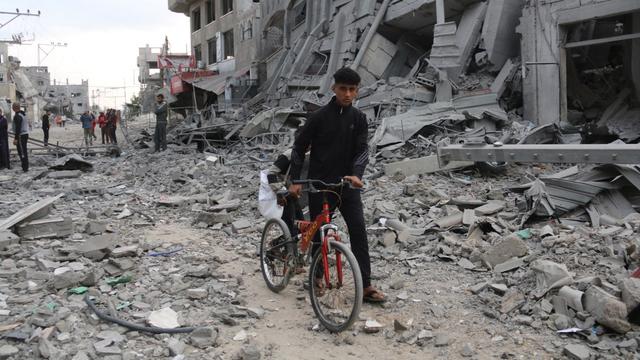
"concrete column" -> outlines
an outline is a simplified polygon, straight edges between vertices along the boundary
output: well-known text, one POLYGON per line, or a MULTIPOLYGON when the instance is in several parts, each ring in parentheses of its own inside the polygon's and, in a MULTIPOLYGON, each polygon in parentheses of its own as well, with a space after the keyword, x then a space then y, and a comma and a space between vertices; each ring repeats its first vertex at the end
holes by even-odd
POLYGON ((323 79, 322 83, 319 90, 318 89, 318 94, 323 94, 327 93, 331 84, 331 79, 333 75, 337 68, 344 32, 345 16, 343 13, 339 13, 337 16, 332 48, 326 74, 323 79))
POLYGON ((314 17, 315 15, 313 11, 313 0, 306 0, 306 13, 305 26, 305 30, 306 34, 308 34, 312 31, 313 27, 314 17))
MULTIPOLYGON (((640 58, 640 39, 633 39, 631 45, 631 67, 632 81, 634 85, 636 98, 640 101, 640 61, 636 60, 640 58)), ((632 16, 633 30, 634 34, 640 32, 640 12, 636 12, 632 16)))
POLYGON ((284 17, 283 22, 283 44, 284 48, 289 48, 290 46, 291 31, 290 16, 291 11, 290 11, 288 5, 285 9, 284 17))
POLYGON ((445 21, 445 13, 444 0, 436 0, 436 8, 437 24, 443 24, 445 21))
POLYGON ((357 70, 363 58, 374 35, 376 34, 378 26, 379 26, 383 18, 390 3, 390 0, 384 0, 367 34, 351 66, 352 70, 357 70))

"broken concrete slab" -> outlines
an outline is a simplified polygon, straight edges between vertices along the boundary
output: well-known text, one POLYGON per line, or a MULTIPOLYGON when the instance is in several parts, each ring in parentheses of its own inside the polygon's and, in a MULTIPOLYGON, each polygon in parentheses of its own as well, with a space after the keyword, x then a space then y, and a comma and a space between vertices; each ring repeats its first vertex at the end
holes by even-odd
POLYGON ((520 1, 500 0, 491 0, 489 3, 482 29, 482 37, 489 60, 493 66, 494 71, 501 69, 507 59, 518 55, 519 43, 518 45, 519 38, 515 30, 522 13, 522 4, 520 1))
POLYGON ((560 264, 546 260, 536 260, 531 265, 531 269, 536 273, 536 289, 532 293, 535 297, 539 298, 545 295, 549 290, 567 285, 573 282, 573 278, 564 264, 560 264))
POLYGON ((626 305, 622 302, 602 289, 592 284, 585 293, 583 302, 586 311, 592 314, 598 323, 612 330, 623 334, 630 331, 631 327, 626 319, 628 311, 626 305))
POLYGON ((89 221, 85 226, 84 232, 90 235, 101 234, 105 232, 107 228, 107 224, 105 222, 93 221, 89 221))
POLYGON ((435 223, 439 228, 443 229, 447 229, 457 225, 461 224, 463 219, 463 214, 464 213, 460 212, 459 213, 453 214, 439 219, 435 221, 435 223))
POLYGON ((13 244, 16 244, 20 242, 20 237, 16 235, 8 230, 0 230, 0 250, 3 250, 9 246, 13 244))
POLYGON ((64 218, 47 218, 24 222, 16 226, 16 231, 21 238, 31 240, 46 238, 58 238, 72 235, 74 231, 74 224, 71 218, 66 217, 64 218))
POLYGON ((506 205, 504 201, 494 200, 489 200, 486 204, 479 207, 475 209, 475 214, 481 216, 485 216, 494 214, 499 212, 504 209, 506 205))
POLYGON ((232 224, 232 230, 236 233, 237 233, 242 230, 249 228, 253 225, 249 220, 245 219, 239 219, 241 220, 234 221, 232 224))
POLYGON ((621 296, 623 301, 627 307, 627 310, 630 312, 637 307, 640 303, 640 279, 631 277, 623 280, 620 285, 621 291, 621 296))
POLYGON ((66 179, 77 178, 81 176, 82 172, 79 170, 64 170, 60 171, 57 171, 48 173, 47 177, 53 179, 66 179))
POLYGON ((84 256, 93 260, 99 260, 103 258, 110 253, 116 242, 116 237, 112 234, 106 234, 87 239, 84 243, 78 245, 76 248, 77 251, 84 256))
POLYGON ((61 171, 66 170, 80 170, 86 172, 93 170, 93 164, 83 159, 80 155, 76 154, 71 154, 58 159, 52 166, 48 167, 53 170, 61 171))
POLYGON ((499 273, 501 273, 517 269, 523 266, 525 261, 521 258, 514 257, 502 263, 498 264, 493 268, 494 272, 499 273))
POLYGON ((59 195, 43 199, 22 209, 0 223, 0 230, 6 230, 24 221, 29 220, 33 220, 41 218, 45 216, 49 213, 49 209, 51 205, 56 201, 64 196, 64 194, 59 194, 59 195))
POLYGON ((486 253, 482 255, 483 260, 493 268, 498 264, 502 263, 514 257, 524 257, 528 252, 528 246, 515 234, 511 234, 505 238, 505 239, 491 247, 486 253))
POLYGON ((180 327, 178 320, 178 315, 175 311, 168 307, 166 307, 159 310, 154 311, 149 314, 147 318, 147 322, 151 325, 155 327, 171 329, 180 327))
POLYGON ((454 161, 450 162, 445 166, 440 166, 437 154, 428 156, 415 159, 408 159, 398 162, 385 164, 385 173, 388 175, 392 175, 396 173, 400 173, 406 176, 433 173, 443 171, 450 171, 474 165, 472 162, 460 161, 454 161))
POLYGON ((570 344, 565 346, 563 350, 563 354, 567 356, 569 359, 576 360, 588 360, 591 356, 591 352, 587 346, 580 344, 570 344))

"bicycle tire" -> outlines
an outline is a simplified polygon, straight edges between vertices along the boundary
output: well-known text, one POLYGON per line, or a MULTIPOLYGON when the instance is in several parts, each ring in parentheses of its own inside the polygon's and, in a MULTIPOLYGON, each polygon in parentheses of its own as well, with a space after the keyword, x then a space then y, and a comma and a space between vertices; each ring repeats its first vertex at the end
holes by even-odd
POLYGON ((323 326, 331 332, 340 332, 345 330, 351 326, 358 317, 362 305, 363 297, 363 287, 361 274, 359 266, 355 257, 348 247, 344 244, 336 241, 330 241, 330 251, 327 256, 334 263, 329 265, 330 269, 331 285, 334 285, 334 276, 337 272, 336 262, 337 254, 341 254, 343 265, 343 277, 346 283, 348 279, 352 279, 348 285, 341 288, 326 288, 322 289, 323 294, 317 294, 318 289, 313 285, 317 275, 323 275, 322 258, 322 252, 319 248, 314 255, 311 264, 309 274, 309 288, 310 300, 315 314, 323 326), (335 318, 331 318, 331 306, 343 301, 348 299, 352 304, 347 306, 347 314, 334 308, 335 318), (346 288, 347 292, 346 296, 340 296, 339 292, 346 288))
POLYGON ((280 292, 287 286, 292 274, 293 259, 295 252, 295 248, 294 244, 291 240, 291 236, 288 228, 282 220, 277 218, 273 218, 268 220, 263 229, 260 247, 260 266, 263 277, 269 289, 276 293, 280 292), (275 245, 273 241, 279 241, 275 245), (280 270, 279 274, 276 268, 280 270), (283 245, 278 246, 278 243, 283 245))

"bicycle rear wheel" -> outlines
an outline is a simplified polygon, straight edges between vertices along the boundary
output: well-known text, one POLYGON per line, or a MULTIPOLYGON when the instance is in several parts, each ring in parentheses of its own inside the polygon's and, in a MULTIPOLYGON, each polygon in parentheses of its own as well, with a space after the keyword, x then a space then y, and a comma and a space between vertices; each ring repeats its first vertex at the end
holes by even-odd
POLYGON ((270 290, 277 293, 284 289, 287 285, 292 273, 292 269, 295 247, 291 239, 290 233, 287 226, 281 219, 274 218, 267 221, 262 234, 260 249, 260 265, 264 280, 270 290))
POLYGON ((322 249, 318 249, 314 255, 311 263, 309 275, 309 285, 310 298, 315 314, 323 325, 331 332, 340 332, 350 327, 357 318, 362 305, 363 295, 363 288, 360 270, 356 258, 345 244, 331 240, 327 257, 327 269, 329 280, 329 286, 326 281, 323 262, 322 249), (317 286, 319 281, 323 286, 317 286))

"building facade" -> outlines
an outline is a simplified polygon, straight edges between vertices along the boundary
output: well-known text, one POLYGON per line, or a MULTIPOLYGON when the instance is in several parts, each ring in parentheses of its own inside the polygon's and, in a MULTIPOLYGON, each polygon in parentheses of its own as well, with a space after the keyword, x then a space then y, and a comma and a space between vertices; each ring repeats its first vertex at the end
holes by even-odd
POLYGON ((259 3, 249 0, 169 0, 168 5, 171 11, 182 13, 190 18, 191 48, 196 67, 200 69, 210 70, 215 72, 224 86, 211 81, 208 90, 214 91, 219 97, 219 102, 233 103, 241 101, 247 91, 257 85, 258 76, 257 63, 259 36, 257 36, 260 7, 259 3))

